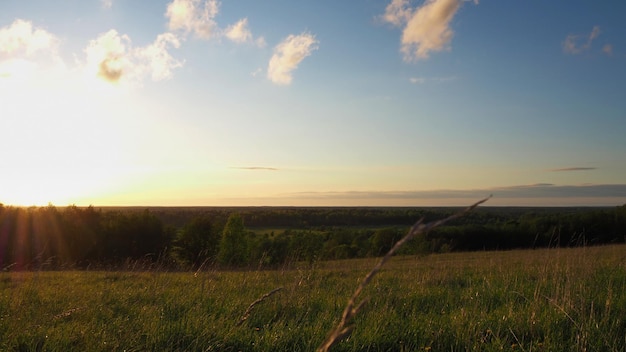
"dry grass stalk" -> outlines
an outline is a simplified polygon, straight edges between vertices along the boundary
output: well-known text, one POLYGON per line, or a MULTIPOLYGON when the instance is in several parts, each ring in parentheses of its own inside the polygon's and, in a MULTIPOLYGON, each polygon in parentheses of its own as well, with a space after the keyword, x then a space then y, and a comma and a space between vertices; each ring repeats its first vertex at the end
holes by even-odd
POLYGON ((197 277, 204 267, 207 262, 208 262, 210 258, 208 258, 203 261, 203 262, 198 268, 194 274, 194 277, 197 277))
POLYGON ((73 308, 66 311, 53 316, 53 319, 57 319, 70 317, 72 314, 77 312, 81 310, 80 306, 76 308, 73 308))
POLYGON ((405 236, 397 242, 363 279, 349 300, 343 312, 342 317, 339 323, 331 332, 327 338, 317 350, 319 352, 327 352, 336 343, 348 336, 352 331, 354 326, 349 324, 367 302, 367 298, 357 304, 357 298, 365 287, 380 270, 385 263, 393 256, 398 249, 417 235, 426 233, 431 230, 446 223, 463 216, 481 204, 487 201, 491 196, 477 202, 463 210, 446 218, 424 224, 422 219, 418 220, 411 228, 405 236))
POLYGON ((239 326, 248 319, 249 316, 254 307, 262 302, 279 291, 283 289, 283 287, 279 287, 265 294, 261 297, 253 302, 246 310, 236 325, 239 326))

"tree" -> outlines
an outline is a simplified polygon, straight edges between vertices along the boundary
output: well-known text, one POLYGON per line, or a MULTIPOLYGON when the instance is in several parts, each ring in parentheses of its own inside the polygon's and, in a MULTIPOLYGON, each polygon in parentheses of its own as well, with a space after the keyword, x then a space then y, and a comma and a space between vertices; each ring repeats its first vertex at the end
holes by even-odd
POLYGON ((387 253, 398 240, 402 237, 402 233, 399 233, 396 229, 390 228, 385 228, 383 229, 379 229, 372 235, 371 239, 370 250, 370 254, 374 256, 381 256, 387 253))
POLYGON ((224 228, 221 239, 217 258, 219 263, 225 265, 231 265, 236 266, 244 264, 248 261, 247 254, 247 244, 246 233, 242 217, 237 213, 232 213, 229 217, 224 228))
POLYGON ((177 237, 175 243, 175 252, 177 257, 185 262, 193 264, 195 268, 208 260, 214 259, 218 252, 220 240, 220 233, 212 218, 206 215, 202 215, 194 218, 188 223, 177 233, 177 237))

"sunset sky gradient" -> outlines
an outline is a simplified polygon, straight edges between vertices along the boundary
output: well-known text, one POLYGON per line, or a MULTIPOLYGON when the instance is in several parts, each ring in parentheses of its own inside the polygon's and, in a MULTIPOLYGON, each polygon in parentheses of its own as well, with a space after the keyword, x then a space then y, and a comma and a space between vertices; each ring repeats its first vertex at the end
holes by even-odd
POLYGON ((7 0, 0 2, 0 203, 7 205, 205 205, 416 206, 469 204, 493 193, 488 205, 625 205, 626 201, 626 1, 525 1, 403 0, 325 1, 107 0, 31 1, 7 0))

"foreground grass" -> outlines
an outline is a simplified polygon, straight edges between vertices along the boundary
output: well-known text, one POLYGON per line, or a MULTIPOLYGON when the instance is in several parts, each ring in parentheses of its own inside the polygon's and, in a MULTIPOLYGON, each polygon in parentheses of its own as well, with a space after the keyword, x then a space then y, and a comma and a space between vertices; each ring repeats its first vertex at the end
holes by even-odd
MULTIPOLYGON (((319 263, 313 267, 280 271, 177 273, 149 272, 28 272, 0 274, 0 351, 311 351, 316 349, 339 319, 346 303, 359 281, 375 263, 374 259, 319 263), (279 287, 284 288, 253 307, 246 321, 237 324, 252 302, 279 287)), ((626 351, 626 245, 601 247, 523 251, 467 253, 394 258, 363 292, 371 300, 355 320, 356 328, 350 337, 333 348, 338 351, 626 351)))

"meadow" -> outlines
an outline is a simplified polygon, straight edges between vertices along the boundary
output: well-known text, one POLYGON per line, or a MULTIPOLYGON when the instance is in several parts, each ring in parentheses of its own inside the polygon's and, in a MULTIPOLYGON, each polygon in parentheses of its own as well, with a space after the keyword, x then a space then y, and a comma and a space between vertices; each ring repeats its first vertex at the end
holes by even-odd
MULTIPOLYGON (((338 322, 348 299, 360 281, 375 264, 376 258, 295 264, 274 270, 172 272, 160 271, 40 271, 0 273, 0 351, 315 351, 338 322)), ((360 295, 368 301, 354 320, 354 330, 347 338, 332 347, 337 351, 626 351, 626 245, 611 245, 594 247, 452 253, 393 257, 360 295)))

